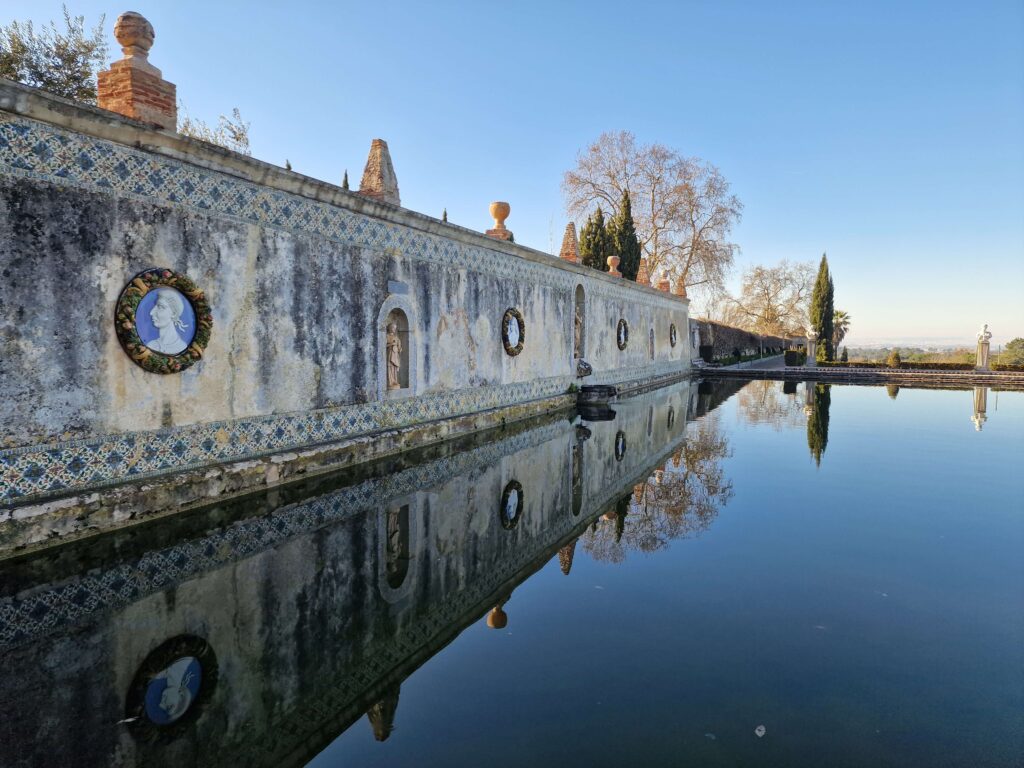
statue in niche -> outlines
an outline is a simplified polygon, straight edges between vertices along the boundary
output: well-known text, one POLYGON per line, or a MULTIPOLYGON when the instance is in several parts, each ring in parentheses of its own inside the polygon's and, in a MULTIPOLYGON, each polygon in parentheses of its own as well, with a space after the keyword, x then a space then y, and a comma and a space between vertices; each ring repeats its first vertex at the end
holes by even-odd
POLYGON ((398 332, 397 323, 392 322, 387 325, 386 348, 387 384, 387 390, 401 389, 400 376, 401 372, 402 344, 398 332))
POLYGON ((581 358, 581 349, 583 325, 582 310, 582 306, 577 304, 575 309, 574 326, 574 358, 581 358))

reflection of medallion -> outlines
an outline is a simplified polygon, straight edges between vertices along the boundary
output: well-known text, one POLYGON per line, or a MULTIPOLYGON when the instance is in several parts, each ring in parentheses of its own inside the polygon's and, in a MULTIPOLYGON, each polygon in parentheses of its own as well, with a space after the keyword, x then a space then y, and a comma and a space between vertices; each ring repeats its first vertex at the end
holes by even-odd
POLYGON ((501 325, 502 339, 506 353, 510 356, 516 356, 522 351, 525 340, 525 322, 521 313, 516 308, 508 308, 504 314, 501 325))
POLYGON ((118 300, 115 315, 115 329, 123 347, 135 363, 147 370, 158 373, 174 373, 186 369, 201 358, 209 340, 212 323, 212 315, 203 293, 188 277, 165 269, 151 269, 136 275, 123 290, 118 300))
POLYGON ((202 680, 202 666, 194 656, 184 656, 177 659, 156 674, 147 687, 144 699, 145 714, 150 720, 158 725, 166 725, 176 722, 185 714, 198 695, 202 680))
POLYGON ((502 496, 499 514, 502 527, 508 530, 515 528, 518 523, 523 511, 523 486, 515 480, 511 480, 506 486, 502 496))
POLYGON ((215 687, 218 673, 216 658, 206 641, 194 636, 184 635, 166 641, 148 655, 137 672, 127 696, 126 720, 137 737, 149 740, 176 738, 196 718, 215 687))
POLYGON ((616 334, 617 345, 620 350, 625 349, 628 343, 629 332, 627 323, 625 319, 620 319, 618 322, 616 334))
POLYGON ((626 452, 626 437, 623 431, 619 430, 616 435, 614 447, 615 457, 616 461, 622 461, 626 452))
POLYGON ((671 347, 675 347, 677 344, 677 332, 675 324, 671 324, 669 336, 670 336, 670 343, 671 347))

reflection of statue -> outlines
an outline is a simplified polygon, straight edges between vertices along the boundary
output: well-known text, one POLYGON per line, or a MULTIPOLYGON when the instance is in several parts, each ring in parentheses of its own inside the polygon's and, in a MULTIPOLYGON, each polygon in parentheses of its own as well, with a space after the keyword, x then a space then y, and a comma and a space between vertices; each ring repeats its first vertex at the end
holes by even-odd
POLYGON ((382 696, 380 700, 371 706, 367 712, 367 717, 370 723, 376 740, 382 742, 386 740, 394 729, 394 721, 400 694, 400 687, 397 685, 382 696))
POLYGON ((159 332, 158 337, 149 341, 144 341, 147 347, 162 354, 175 355, 184 351, 188 345, 187 341, 180 336, 179 331, 185 332, 188 328, 181 319, 184 309, 184 299, 176 290, 169 288, 159 288, 154 291, 157 298, 149 314, 152 322, 159 332))
POLYGON ((402 350, 402 344, 398 334, 397 324, 393 322, 387 326, 386 349, 387 379, 387 389, 392 390, 401 388, 400 378, 402 350))
POLYGON ((575 309, 574 326, 574 358, 581 358, 581 350, 583 325, 582 310, 582 306, 577 304, 575 309))
POLYGON ((975 387, 973 400, 974 402, 974 412, 972 418, 976 431, 982 431, 982 425, 987 419, 987 397, 988 387, 975 387))

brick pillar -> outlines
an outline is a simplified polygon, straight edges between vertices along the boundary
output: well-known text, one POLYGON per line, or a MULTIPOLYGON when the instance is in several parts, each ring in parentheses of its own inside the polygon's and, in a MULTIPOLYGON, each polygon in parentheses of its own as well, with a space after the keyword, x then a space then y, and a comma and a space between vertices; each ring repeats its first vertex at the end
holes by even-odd
POLYGON ((669 278, 666 276, 660 279, 657 286, 657 289, 666 293, 670 291, 671 284, 669 278))
POLYGON ((114 27, 115 36, 122 48, 124 58, 111 64, 110 69, 98 73, 98 107, 172 131, 177 128, 176 89, 174 84, 163 79, 161 71, 148 62, 148 52, 153 43, 155 35, 152 25, 139 13, 127 12, 118 17, 114 27))
POLYGON ((486 230, 486 235, 492 238, 509 241, 513 241, 513 235, 511 231, 507 229, 504 222, 510 213, 510 203, 497 201, 499 202, 492 202, 489 207, 490 213, 494 220, 495 226, 493 229, 486 230))
POLYGON ((682 298, 688 298, 686 289, 686 285, 684 279, 680 276, 677 280, 674 293, 678 296, 682 298))

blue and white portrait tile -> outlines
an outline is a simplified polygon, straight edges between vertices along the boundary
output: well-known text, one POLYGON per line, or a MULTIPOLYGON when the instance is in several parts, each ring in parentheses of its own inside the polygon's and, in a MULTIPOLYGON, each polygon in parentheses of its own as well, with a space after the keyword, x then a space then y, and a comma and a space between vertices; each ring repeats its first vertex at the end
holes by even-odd
POLYGON ((188 347, 196 333, 196 321, 194 308, 189 300, 179 291, 171 287, 160 287, 148 292, 139 302, 135 316, 136 329, 142 342, 153 351, 168 355, 180 354, 188 347))
POLYGON ((198 659, 192 656, 184 656, 176 660, 154 677, 146 688, 144 699, 145 714, 155 725, 170 725, 183 717, 198 697, 202 680, 202 667, 198 659))

